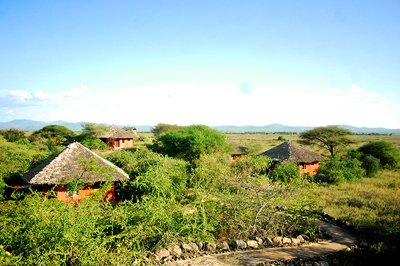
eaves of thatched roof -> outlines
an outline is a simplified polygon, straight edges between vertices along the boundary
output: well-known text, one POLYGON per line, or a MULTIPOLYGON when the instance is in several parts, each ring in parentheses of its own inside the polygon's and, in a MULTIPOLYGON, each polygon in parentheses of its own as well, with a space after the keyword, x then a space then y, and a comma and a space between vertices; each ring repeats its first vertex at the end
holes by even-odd
POLYGON ((124 129, 118 127, 114 125, 112 125, 107 131, 100 134, 99 134, 98 138, 113 138, 115 139, 120 138, 131 139, 135 137, 136 136, 132 133, 124 129))
POLYGON ((32 185, 45 185, 43 184, 54 185, 65 184, 74 181, 74 182, 91 183, 106 181, 117 181, 128 180, 129 176, 124 171, 105 159, 90 150, 79 143, 76 142, 69 145, 61 152, 30 171, 23 177, 24 181, 32 185))
POLYGON ((299 163, 301 162, 308 163, 319 161, 327 160, 326 157, 314 152, 305 149, 289 141, 287 141, 275 147, 260 154, 262 156, 266 156, 270 157, 273 161, 287 161, 299 163))

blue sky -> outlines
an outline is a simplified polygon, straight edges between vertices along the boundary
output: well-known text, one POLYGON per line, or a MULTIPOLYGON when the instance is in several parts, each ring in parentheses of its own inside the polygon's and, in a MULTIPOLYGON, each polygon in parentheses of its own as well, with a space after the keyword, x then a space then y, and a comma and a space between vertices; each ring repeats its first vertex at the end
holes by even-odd
POLYGON ((263 125, 278 123, 290 125, 321 126, 333 124, 347 124, 355 126, 400 128, 400 52, 400 1, 312 1, 226 0, 90 1, 0 0, 0 122, 18 119, 84 121, 139 125, 153 125, 158 123, 222 125, 263 125))

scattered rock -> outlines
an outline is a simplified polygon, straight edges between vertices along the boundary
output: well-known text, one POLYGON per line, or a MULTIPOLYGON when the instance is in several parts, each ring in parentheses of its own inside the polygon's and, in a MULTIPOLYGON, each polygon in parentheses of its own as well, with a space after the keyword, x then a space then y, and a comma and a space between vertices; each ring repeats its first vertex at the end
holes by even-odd
POLYGON ((257 246, 259 246, 257 241, 253 240, 248 240, 247 243, 247 247, 250 248, 255 249, 259 247, 257 246))
POLYGON ((216 244, 214 243, 207 243, 206 246, 206 250, 211 252, 215 252, 217 248, 216 244))
POLYGON ((158 262, 159 261, 170 256, 170 252, 166 249, 161 249, 155 253, 155 258, 158 262))
POLYGON ((192 250, 196 252, 200 250, 197 244, 195 243, 190 243, 189 245, 192 249, 192 250))
POLYGON ((277 236, 276 238, 275 236, 272 240, 274 246, 279 246, 283 244, 282 239, 282 237, 277 236))
POLYGON ((310 241, 310 237, 304 234, 299 235, 306 241, 310 241))
POLYGON ((182 248, 183 252, 190 252, 194 249, 188 244, 184 243, 183 245, 182 243, 182 248))
POLYGON ((305 239, 301 236, 303 235, 299 235, 298 237, 297 235, 297 239, 301 242, 299 243, 305 243, 305 239))
POLYGON ((255 239, 257 242, 259 246, 263 244, 263 240, 259 237, 256 237, 255 239))
POLYGON ((200 241, 196 242, 196 243, 200 250, 202 250, 204 247, 204 243, 200 241))
POLYGON ((326 261, 319 261, 319 265, 322 266, 329 266, 329 263, 326 261))
POLYGON ((182 254, 182 250, 179 246, 175 245, 171 247, 168 250, 172 256, 175 256, 180 257, 182 254))
POLYGON ((287 237, 283 237, 282 240, 282 244, 286 246, 291 245, 291 239, 287 237))
POLYGON ((246 249, 247 245, 245 241, 241 240, 235 240, 231 242, 231 247, 232 245, 234 249, 246 249))
POLYGON ((297 245, 301 244, 301 243, 300 239, 296 238, 291 238, 291 241, 293 245, 297 245))
POLYGON ((223 251, 229 251, 230 249, 229 245, 227 241, 224 241, 219 244, 219 249, 223 251))
POLYGON ((265 246, 274 246, 274 243, 272 239, 268 237, 266 237, 265 240, 265 246))

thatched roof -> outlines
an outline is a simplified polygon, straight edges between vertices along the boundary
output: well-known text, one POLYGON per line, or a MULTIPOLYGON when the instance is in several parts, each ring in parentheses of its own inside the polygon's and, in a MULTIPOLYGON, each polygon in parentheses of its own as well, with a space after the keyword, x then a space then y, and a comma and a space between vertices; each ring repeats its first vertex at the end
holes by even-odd
POLYGON ((289 141, 287 141, 275 147, 260 154, 262 156, 266 156, 270 157, 273 161, 287 161, 299 163, 301 162, 308 163, 318 161, 328 160, 326 157, 314 152, 304 149, 304 148, 289 141))
POLYGON ((27 183, 34 185, 40 185, 47 184, 51 185, 64 184, 72 181, 76 181, 86 183, 91 183, 110 180, 115 181, 126 180, 130 178, 124 171, 77 142, 68 145, 63 151, 49 159, 40 165, 28 172, 23 178, 27 183))
POLYGON ((114 125, 112 125, 108 130, 104 132, 99 134, 98 138, 115 138, 113 139, 120 138, 125 138, 131 139, 135 137, 135 135, 131 132, 124 129, 118 127, 114 125))

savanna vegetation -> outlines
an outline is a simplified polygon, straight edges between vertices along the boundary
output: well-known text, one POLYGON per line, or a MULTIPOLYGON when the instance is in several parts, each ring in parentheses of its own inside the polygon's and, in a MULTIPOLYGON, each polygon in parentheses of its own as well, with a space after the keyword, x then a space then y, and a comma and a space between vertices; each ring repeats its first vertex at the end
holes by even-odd
MULTIPOLYGON (((330 159, 321 164, 319 174, 314 176, 301 176, 297 165, 283 162, 272 169, 270 159, 256 155, 288 139, 292 141, 304 140, 304 136, 292 135, 240 134, 222 134, 205 126, 197 125, 183 127, 160 124, 149 134, 138 139, 134 149, 105 152, 95 133, 103 128, 93 124, 85 124, 83 132, 73 132, 55 127, 46 128, 30 134, 16 131, 0 135, 0 191, 2 199, 0 203, 0 265, 112 265, 151 264, 147 255, 163 247, 190 241, 212 242, 221 239, 252 239, 265 236, 307 234, 315 237, 317 228, 314 222, 324 212, 341 221, 356 233, 364 237, 365 241, 357 250, 339 255, 338 261, 349 264, 376 259, 392 258, 399 254, 400 214, 399 136, 362 136, 340 135, 351 143, 345 147, 337 143, 333 151, 327 146, 312 145, 307 148, 328 155, 330 159), (80 141, 129 173, 130 179, 116 187, 116 192, 121 200, 118 204, 100 203, 96 197, 83 200, 78 206, 70 205, 38 192, 29 192, 22 195, 17 191, 11 193, 14 182, 30 169, 75 140, 80 141), (247 147, 250 153, 233 162, 229 155, 233 147, 238 145, 247 147)), ((308 139, 308 144, 316 143, 308 139)))

